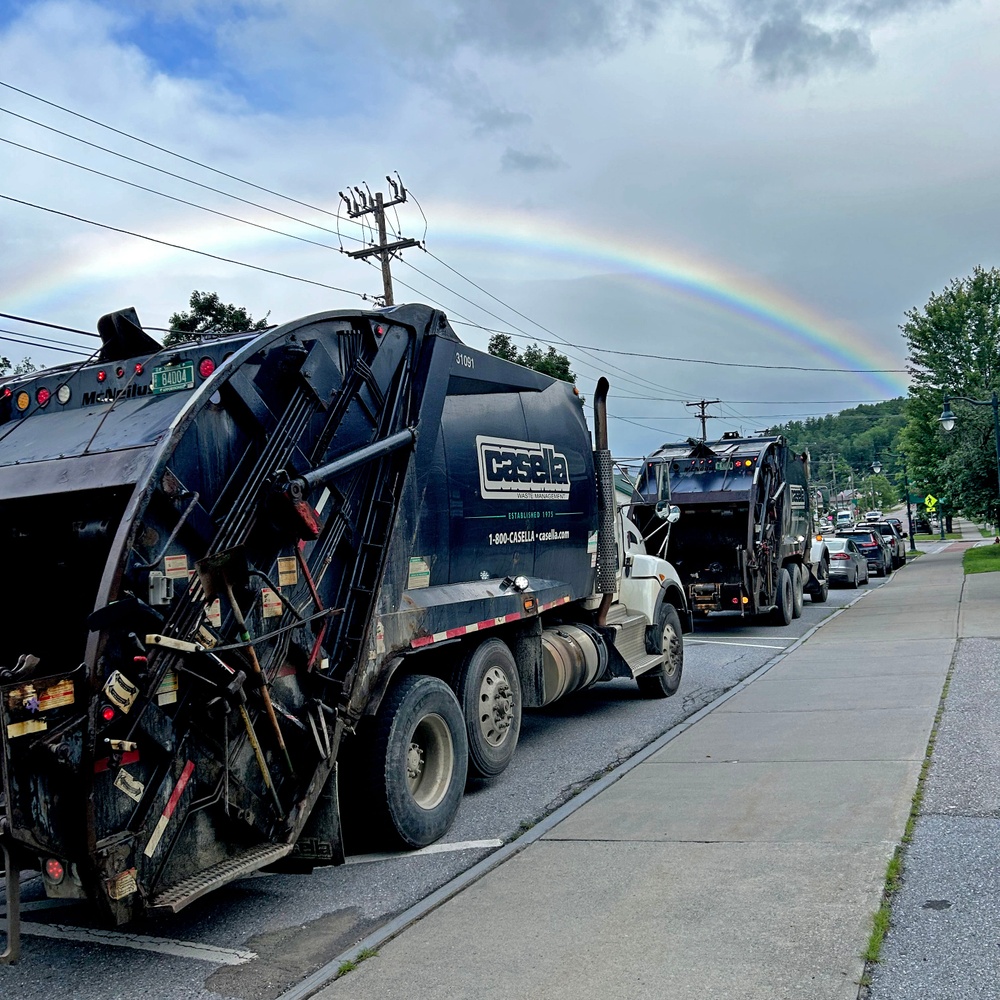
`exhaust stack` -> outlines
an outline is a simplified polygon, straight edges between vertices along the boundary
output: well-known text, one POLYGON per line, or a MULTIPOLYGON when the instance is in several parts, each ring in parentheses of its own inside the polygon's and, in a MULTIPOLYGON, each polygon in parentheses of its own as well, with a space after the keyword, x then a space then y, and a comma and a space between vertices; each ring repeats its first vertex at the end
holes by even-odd
POLYGON ((606 619, 617 583, 617 551, 615 535, 615 503, 613 467, 608 438, 606 399, 610 387, 607 378, 601 377, 598 381, 594 399, 595 433, 594 463, 597 482, 599 522, 598 530, 597 573, 597 591, 604 595, 598 611, 597 623, 602 626, 606 624, 606 619))

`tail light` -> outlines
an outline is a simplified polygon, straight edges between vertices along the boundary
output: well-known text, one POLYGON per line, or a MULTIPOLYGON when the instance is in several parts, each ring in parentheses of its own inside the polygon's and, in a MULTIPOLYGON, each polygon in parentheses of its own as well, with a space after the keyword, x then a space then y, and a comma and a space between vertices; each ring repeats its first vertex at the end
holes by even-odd
POLYGON ((215 363, 213 359, 209 357, 203 357, 199 362, 198 369, 200 376, 205 379, 212 375, 215 369, 215 363))
POLYGON ((65 876, 65 868, 61 861, 55 858, 47 858, 44 863, 44 872, 47 879, 52 882, 57 884, 62 882, 65 876))
POLYGON ((835 561, 848 561, 851 557, 846 553, 835 553, 830 557, 835 561))

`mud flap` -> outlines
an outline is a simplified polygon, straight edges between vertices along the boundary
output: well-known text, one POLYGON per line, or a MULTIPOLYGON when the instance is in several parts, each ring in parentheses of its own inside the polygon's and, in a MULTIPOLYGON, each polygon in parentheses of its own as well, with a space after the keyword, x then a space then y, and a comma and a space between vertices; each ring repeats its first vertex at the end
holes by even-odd
POLYGON ((314 867, 345 864, 345 856, 339 806, 338 777, 338 765, 336 762, 309 816, 301 835, 296 842, 292 853, 272 868, 287 871, 309 871, 314 867))
POLYGON ((6 845, 0 845, 3 858, 3 870, 6 886, 6 924, 5 949, 0 955, 0 965, 16 963, 19 959, 20 947, 20 886, 19 871, 13 866, 10 853, 6 845))

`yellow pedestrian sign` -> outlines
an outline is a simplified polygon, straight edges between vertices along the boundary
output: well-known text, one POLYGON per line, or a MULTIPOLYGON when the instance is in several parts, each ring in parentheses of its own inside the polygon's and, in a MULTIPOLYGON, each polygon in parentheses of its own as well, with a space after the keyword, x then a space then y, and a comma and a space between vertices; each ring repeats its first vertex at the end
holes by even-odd
POLYGON ((936 497, 931 494, 927 494, 924 499, 924 503, 926 508, 929 512, 934 510, 938 501, 936 497))

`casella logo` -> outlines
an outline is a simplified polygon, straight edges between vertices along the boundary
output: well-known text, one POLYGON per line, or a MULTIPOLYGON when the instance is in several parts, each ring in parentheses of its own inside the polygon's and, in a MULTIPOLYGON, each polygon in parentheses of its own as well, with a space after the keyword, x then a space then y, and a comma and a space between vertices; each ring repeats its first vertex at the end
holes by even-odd
POLYGON ((482 498, 486 499, 569 500, 570 480, 567 458, 550 444, 481 436, 476 438, 482 498))

